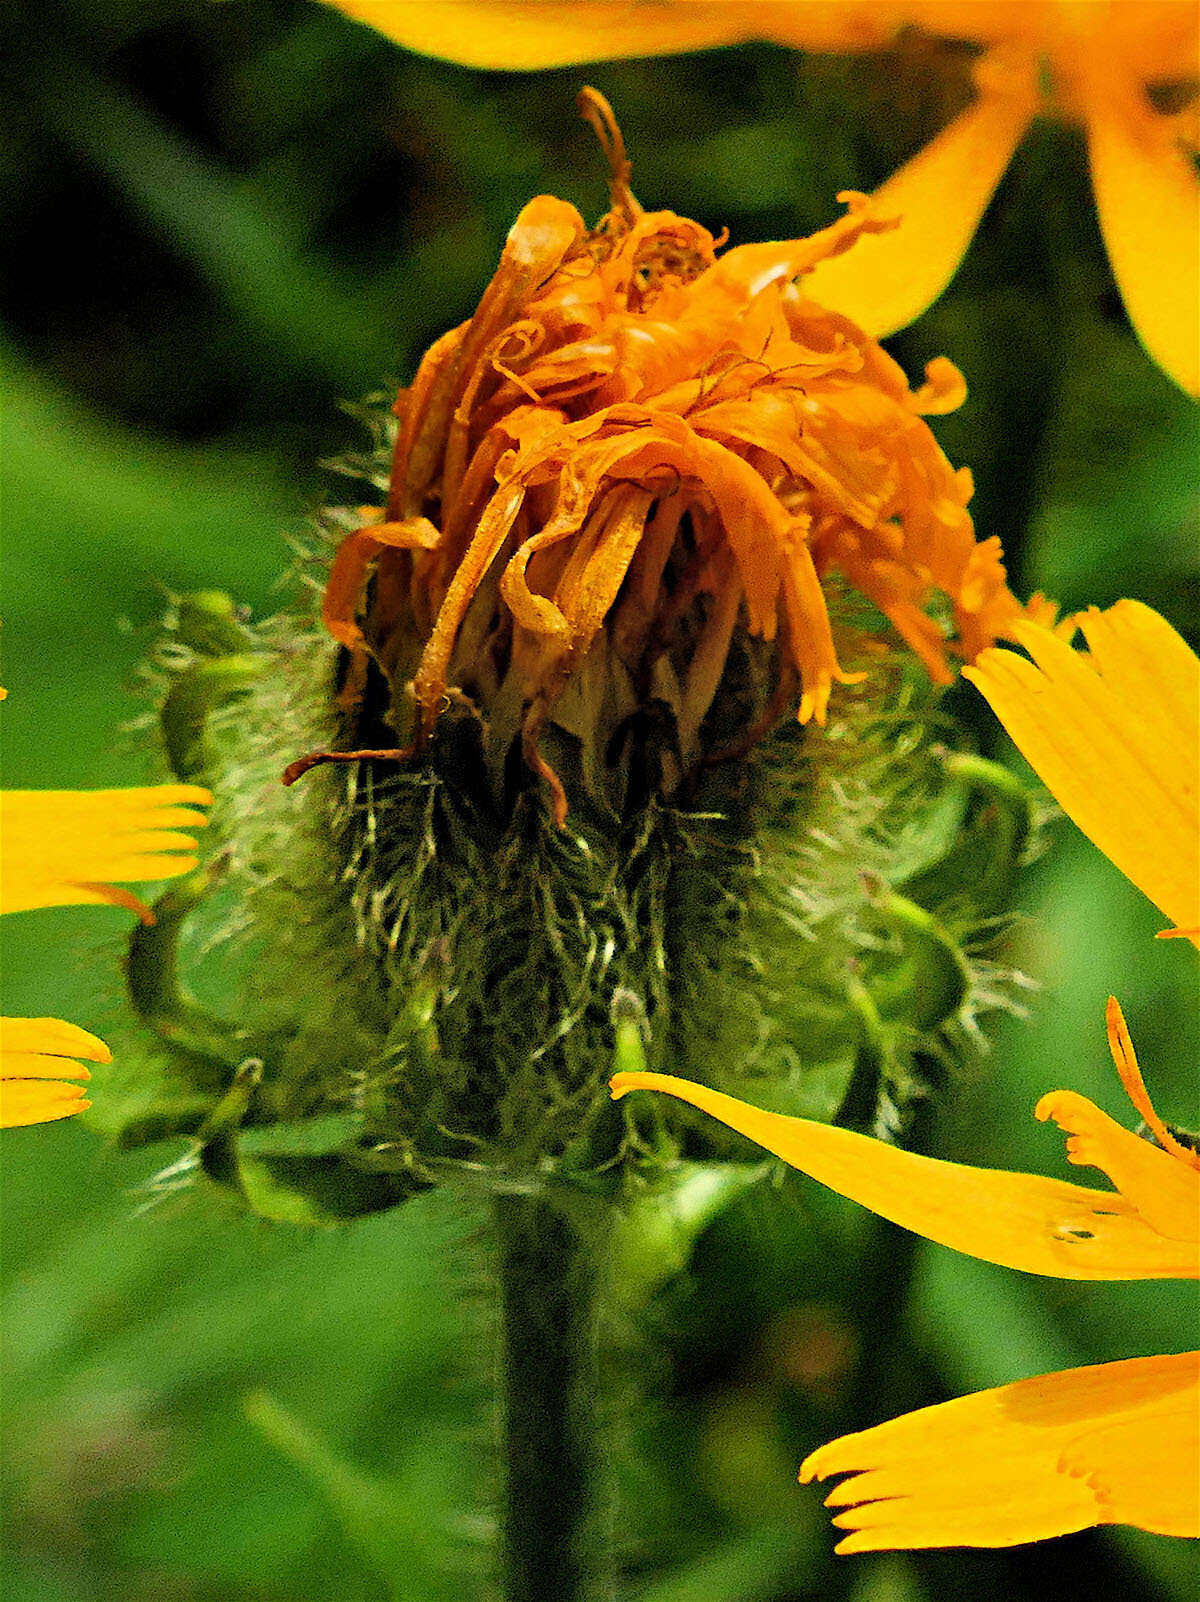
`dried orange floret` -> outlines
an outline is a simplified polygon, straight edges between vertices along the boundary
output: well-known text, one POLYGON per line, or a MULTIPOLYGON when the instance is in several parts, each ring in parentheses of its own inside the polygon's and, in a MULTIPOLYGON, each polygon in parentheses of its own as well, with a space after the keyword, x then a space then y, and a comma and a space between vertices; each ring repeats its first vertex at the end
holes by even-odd
POLYGON ((960 404, 966 388, 953 364, 939 358, 915 393, 894 360, 848 319, 805 298, 803 276, 821 262, 894 225, 857 194, 843 194, 847 214, 810 239, 725 249, 703 225, 668 211, 644 212, 628 188, 629 163, 607 103, 585 90, 584 113, 600 129, 612 168, 612 210, 592 231, 569 203, 541 195, 521 211, 474 317, 433 344, 395 408, 399 424, 384 520, 349 535, 334 560, 323 611, 327 628, 351 652, 374 657, 390 678, 406 664, 416 708, 416 744, 427 739, 453 687, 483 707, 501 693, 518 704, 525 754, 539 772, 538 735, 601 630, 635 685, 646 683, 657 659, 687 639, 678 706, 695 730, 717 690, 734 629, 777 643, 777 679, 798 682, 798 718, 823 723, 833 684, 850 680, 838 660, 821 580, 835 569, 880 609, 937 680, 948 680, 950 654, 970 659, 1018 617, 995 539, 977 543, 968 509, 972 478, 949 464, 922 417, 960 404), (949 639, 924 610, 932 591, 948 597, 954 630, 949 639), (395 645, 397 637, 420 642, 415 662, 395 645))

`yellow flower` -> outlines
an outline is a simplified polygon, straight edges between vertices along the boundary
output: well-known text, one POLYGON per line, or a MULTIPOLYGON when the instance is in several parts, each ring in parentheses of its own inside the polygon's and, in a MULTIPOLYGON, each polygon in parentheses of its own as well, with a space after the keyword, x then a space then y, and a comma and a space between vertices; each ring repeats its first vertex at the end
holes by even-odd
MULTIPOLYGON (((1200 1354, 1188 1353, 1096 1366, 1019 1382, 914 1413, 828 1444, 805 1460, 802 1480, 850 1474, 827 1498, 847 1534, 839 1552, 909 1546, 1002 1545, 1044 1538, 1101 1523, 1127 1523, 1164 1534, 1200 1536, 1200 1354)), ((1068 1132, 1067 1158, 1106 1173, 1116 1190, 1094 1190, 1039 1176, 971 1168, 909 1153, 849 1131, 763 1112, 697 1084, 654 1074, 621 1074, 611 1082, 615 1097, 640 1087, 661 1090, 701 1108, 831 1188, 933 1241, 1004 1266, 1075 1280, 1200 1276, 1200 1156, 1170 1132, 1150 1103, 1118 1004, 1110 998, 1107 1023, 1113 1059, 1131 1100, 1156 1142, 1132 1134, 1074 1091, 1052 1091, 1035 1110, 1068 1132)), ((983 652, 971 674, 1029 760, 1069 814, 1190 939, 1200 938, 1200 662, 1163 619, 1139 603, 1125 601, 1081 620, 1090 652, 1082 656, 1044 627, 1026 623, 1016 629, 1034 664, 1001 649, 983 652)))
POLYGON ((1152 356, 1191 394, 1200 393, 1200 185, 1193 162, 1198 142, 1195 82, 1200 51, 1200 9, 1189 0, 770 0, 682 0, 668 5, 631 0, 426 0, 418 6, 389 0, 335 0, 340 8, 418 50, 483 67, 527 68, 708 47, 758 37, 813 50, 879 49, 907 26, 985 47, 976 67, 977 99, 876 193, 881 213, 902 215, 902 227, 847 259, 827 263, 814 276, 812 293, 879 338, 912 321, 948 284, 1013 153, 1038 111, 1083 123, 1087 141, 1097 208, 1112 267, 1135 329, 1152 356))
MULTIPOLYGON (((157 881, 186 873, 196 866, 194 830, 208 821, 200 809, 212 802, 209 791, 193 785, 167 785, 147 788, 92 791, 3 791, 0 800, 0 914, 53 906, 109 903, 132 910, 148 922, 153 916, 138 898, 110 881, 157 881)), ((88 1071, 77 1059, 102 1063, 110 1061, 109 1049, 98 1038, 72 1024, 53 1018, 5 1018, 0 1019, 0 1126, 9 1127, 64 1118, 89 1106, 81 1087, 68 1081, 89 1079, 88 1071)))
POLYGON ((421 742, 453 693, 519 724, 526 760, 552 784, 560 817, 566 803, 538 749, 539 732, 602 630, 633 685, 678 679, 676 715, 685 757, 718 686, 736 626, 778 646, 777 674, 786 698, 798 678, 798 718, 823 722, 833 682, 848 680, 836 656, 821 580, 838 570, 879 608, 938 680, 949 680, 948 652, 970 661, 1021 614, 1006 585, 998 540, 976 543, 969 513, 970 473, 952 468, 921 416, 959 405, 966 389, 955 367, 939 358, 917 392, 875 341, 807 297, 807 274, 883 227, 861 195, 847 195, 848 214, 812 239, 721 249, 707 229, 670 211, 644 212, 631 193, 621 137, 603 98, 588 90, 581 99, 613 162, 613 211, 591 232, 571 204, 543 195, 522 209, 474 317, 435 342, 396 404, 399 425, 386 511, 341 543, 324 597, 326 627, 356 657, 349 684, 362 685, 369 656, 392 686, 393 715, 411 693, 421 742), (955 635, 948 641, 923 608, 934 589, 949 598, 955 635))

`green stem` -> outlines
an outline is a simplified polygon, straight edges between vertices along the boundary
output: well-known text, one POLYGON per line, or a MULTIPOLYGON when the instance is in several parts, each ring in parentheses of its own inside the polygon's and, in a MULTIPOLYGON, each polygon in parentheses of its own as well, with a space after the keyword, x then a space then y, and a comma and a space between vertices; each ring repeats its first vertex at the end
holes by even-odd
POLYGON ((501 1374, 504 1460, 503 1563, 505 1602, 590 1602, 603 1594, 599 1493, 597 1489, 596 1349, 596 1249, 582 1238, 566 1214, 545 1197, 505 1196, 495 1202, 501 1290, 502 1330, 501 1374))

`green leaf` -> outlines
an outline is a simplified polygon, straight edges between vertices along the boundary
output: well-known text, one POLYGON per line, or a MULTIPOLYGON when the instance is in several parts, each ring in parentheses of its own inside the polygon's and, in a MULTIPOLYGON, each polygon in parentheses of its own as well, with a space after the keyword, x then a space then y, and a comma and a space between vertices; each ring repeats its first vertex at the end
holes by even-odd
POLYGON ((935 917, 913 901, 872 880, 863 884, 878 916, 900 952, 882 951, 863 961, 863 981, 884 1023, 902 1023, 926 1033, 949 1021, 965 1001, 971 977, 959 945, 935 917))
POLYGON ((259 1216, 272 1221, 315 1227, 333 1225, 394 1207, 427 1187, 405 1175, 367 1173, 335 1155, 256 1154, 243 1148, 239 1135, 230 1131, 204 1144, 200 1158, 205 1173, 259 1216))
POLYGON ((772 1164, 678 1162, 664 1171, 617 1214, 611 1242, 611 1291, 615 1299, 630 1312, 644 1305, 660 1286, 686 1269, 697 1239, 719 1214, 769 1171, 772 1164))
POLYGON ((417 1595, 431 1602, 461 1602, 463 1579, 452 1572, 463 1563, 451 1531, 427 1514, 425 1501, 404 1478, 373 1478, 345 1461, 317 1432, 297 1418, 266 1391, 255 1391, 244 1397, 243 1410, 250 1423, 319 1490, 346 1537, 369 1570, 384 1582, 395 1602, 405 1602, 417 1595))
POLYGON ((332 1154, 352 1144, 361 1136, 365 1120, 359 1112, 337 1112, 294 1121, 283 1121, 259 1126, 253 1125, 241 1128, 239 1142, 241 1153, 258 1156, 323 1156, 332 1154))

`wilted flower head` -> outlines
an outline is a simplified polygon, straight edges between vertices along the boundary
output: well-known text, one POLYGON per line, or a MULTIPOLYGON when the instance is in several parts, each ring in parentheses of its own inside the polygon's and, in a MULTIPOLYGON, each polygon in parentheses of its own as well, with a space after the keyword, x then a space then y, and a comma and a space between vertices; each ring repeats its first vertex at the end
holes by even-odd
POLYGON ((670 707, 683 768, 706 752, 701 726, 717 692, 737 629, 772 647, 769 690, 759 711, 763 734, 790 700, 802 721, 824 721, 832 685, 852 679, 839 664, 822 581, 836 571, 879 608, 936 679, 948 680, 951 654, 970 660, 1017 616, 995 538, 977 544, 968 510, 970 473, 952 468, 921 417, 959 405, 966 387, 950 361, 935 360, 915 393, 900 369, 858 326, 804 296, 804 274, 892 224, 851 193, 845 217, 809 239, 721 249, 707 228, 669 211, 645 212, 632 195, 621 137, 601 96, 586 90, 582 101, 612 159, 612 210, 591 231, 569 203, 541 195, 522 209, 475 316, 434 343, 394 407, 399 423, 386 512, 345 539, 333 563, 323 607, 327 628, 354 656, 347 697, 362 689, 372 660, 389 683, 389 722, 411 751, 424 742, 450 699, 468 697, 501 756, 519 733, 527 762, 550 782, 560 818, 566 805, 561 785, 538 748, 546 722, 595 736, 603 701, 607 735, 650 699, 670 707), (935 590, 950 603, 947 633, 924 610, 935 590))
POLYGON ((178 776, 222 794, 221 854, 164 898, 157 926, 134 939, 127 969, 133 1004, 156 1039, 145 1060, 130 1059, 108 1126, 129 1145, 177 1132, 196 1134, 195 1166, 266 1216, 320 1223, 392 1206, 433 1183, 605 1190, 643 1166, 660 1178, 664 1156, 632 1146, 605 1089, 615 1061, 703 1073, 717 1059, 778 1079, 789 1110, 895 1127, 931 1086, 927 1063, 956 1060, 1008 983, 987 955, 1034 822, 1021 786, 982 759, 948 757, 936 683, 1021 619, 994 542, 975 543, 968 475, 947 463, 923 417, 962 399, 962 378, 942 360, 917 392, 871 337, 804 295, 806 273, 889 223, 855 194, 843 219, 813 239, 728 249, 692 219, 639 207, 612 112, 591 90, 582 102, 610 157, 612 206, 594 229, 563 201, 542 195, 522 210, 473 317, 435 342, 390 417, 374 415, 374 450, 343 465, 387 493, 384 506, 324 514, 339 536, 321 607, 334 650, 304 612, 251 628, 228 596, 180 597, 156 657, 164 747, 178 776), (218 885, 241 990, 235 1019, 200 1012, 177 984, 180 929, 218 885), (349 747, 293 761, 289 778, 322 760, 373 758, 288 797, 269 783, 287 757, 332 738, 349 747))

